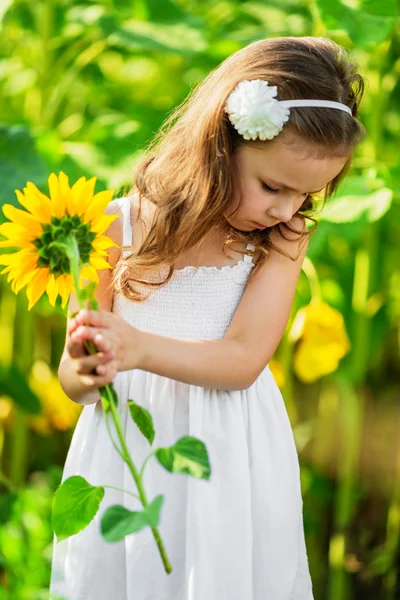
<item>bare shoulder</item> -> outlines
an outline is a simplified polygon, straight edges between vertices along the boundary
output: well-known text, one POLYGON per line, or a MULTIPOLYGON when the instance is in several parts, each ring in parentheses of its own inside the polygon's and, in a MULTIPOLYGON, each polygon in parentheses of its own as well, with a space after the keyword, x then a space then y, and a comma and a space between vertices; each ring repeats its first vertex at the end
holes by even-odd
MULTIPOLYGON (((301 218, 295 215, 288 224, 292 228, 281 227, 283 235, 276 229, 271 231, 269 238, 274 245, 288 254, 293 257, 297 257, 297 260, 303 261, 307 248, 309 239, 303 237, 306 230, 305 224, 301 218)), ((271 251, 271 255, 280 253, 276 250, 272 249, 271 251)), ((281 255, 284 260, 286 257, 281 255)))

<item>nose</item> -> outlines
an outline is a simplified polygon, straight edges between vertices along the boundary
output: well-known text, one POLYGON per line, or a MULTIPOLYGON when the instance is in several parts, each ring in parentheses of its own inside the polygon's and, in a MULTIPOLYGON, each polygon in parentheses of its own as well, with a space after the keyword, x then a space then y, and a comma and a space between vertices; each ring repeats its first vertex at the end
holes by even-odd
POLYGON ((294 213, 293 208, 293 204, 286 197, 276 202, 273 207, 270 208, 268 212, 268 216, 278 220, 281 222, 289 222, 292 218, 294 213))

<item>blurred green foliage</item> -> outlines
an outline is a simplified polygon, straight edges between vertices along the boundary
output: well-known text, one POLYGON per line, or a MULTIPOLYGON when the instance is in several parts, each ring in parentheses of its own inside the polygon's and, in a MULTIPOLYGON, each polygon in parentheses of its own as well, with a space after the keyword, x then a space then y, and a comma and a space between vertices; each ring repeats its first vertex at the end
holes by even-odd
MULTIPOLYGON (((335 372, 307 384, 294 369, 297 347, 286 333, 276 353, 275 374, 279 377, 301 460, 305 527, 315 600, 395 600, 400 598, 399 555, 400 507, 400 453, 398 432, 400 389, 400 167, 398 150, 400 141, 400 25, 398 0, 271 0, 267 2, 240 0, 35 0, 6 0, 0 7, 0 203, 17 203, 14 189, 22 189, 29 179, 46 193, 48 173, 63 170, 73 182, 81 176, 98 177, 98 188, 115 189, 116 196, 131 181, 134 164, 165 118, 203 78, 227 56, 252 41, 271 36, 327 36, 350 49, 368 83, 360 113, 369 136, 355 154, 352 171, 322 215, 308 251, 309 260, 300 279, 288 333, 296 314, 318 292, 323 300, 342 314, 352 347, 335 372)), ((33 431, 26 411, 37 403, 35 392, 15 376, 11 386, 9 373, 27 373, 35 360, 43 360, 56 371, 64 342, 65 316, 59 305, 54 310, 43 297, 28 317, 25 297, 14 298, 3 276, 0 282, 0 470, 4 473, 0 490, 0 600, 38 600, 46 597, 51 553, 50 511, 52 493, 60 479, 70 433, 55 433, 58 427, 33 431), (7 398, 24 404, 7 415, 7 398)))

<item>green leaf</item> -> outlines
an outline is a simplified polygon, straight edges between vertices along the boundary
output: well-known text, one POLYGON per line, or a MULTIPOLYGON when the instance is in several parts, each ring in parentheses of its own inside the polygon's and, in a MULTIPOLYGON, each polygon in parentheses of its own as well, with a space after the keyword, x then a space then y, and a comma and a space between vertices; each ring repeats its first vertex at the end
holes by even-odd
POLYGON ((331 204, 327 204, 322 212, 321 219, 327 221, 338 223, 344 223, 363 219, 369 222, 373 222, 382 218, 391 207, 393 193, 390 188, 384 187, 379 190, 362 193, 358 193, 344 195, 332 201, 331 204))
MULTIPOLYGON (((116 409, 118 406, 118 397, 116 393, 112 383, 108 384, 109 385, 107 386, 110 391, 112 400, 116 409)), ((103 408, 106 413, 110 410, 110 402, 108 394, 105 394, 104 399, 102 396, 103 404, 103 408)), ((105 390, 106 386, 104 386, 98 389, 105 392, 105 390)))
POLYGON ((322 19, 329 31, 345 30, 354 45, 363 48, 380 43, 387 39, 395 24, 396 16, 398 11, 397 4, 397 0, 360 0, 358 7, 354 8, 345 3, 341 0, 317 0, 317 5, 322 19))
POLYGON ((197 478, 209 479, 211 473, 206 446, 201 440, 191 436, 183 436, 172 447, 162 447, 157 449, 154 453, 161 465, 170 472, 183 473, 190 475, 197 478))
POLYGON ((5 492, 0 492, 0 524, 3 525, 9 520, 11 519, 13 508, 19 496, 15 493, 10 491, 5 492))
POLYGON ((114 505, 108 508, 101 517, 101 532, 105 540, 109 542, 115 542, 121 540, 127 535, 137 532, 147 526, 154 528, 159 524, 160 512, 164 497, 159 495, 141 511, 131 511, 120 505, 114 505))
POLYGON ((33 392, 28 383, 26 377, 19 369, 16 365, 12 363, 6 369, 0 363, 0 394, 10 396, 15 404, 21 408, 32 414, 40 414, 42 409, 39 397, 33 392))
POLYGON ((153 443, 155 433, 153 421, 151 414, 143 407, 139 405, 133 400, 129 399, 128 404, 129 410, 132 418, 145 438, 149 441, 150 445, 153 443))
POLYGON ((99 17, 98 22, 102 34, 106 39, 109 45, 131 52, 135 51, 170 52, 190 56, 196 53, 205 51, 207 47, 207 42, 202 29, 194 27, 185 22, 167 23, 160 24, 153 22, 129 20, 122 27, 112 15, 99 17))
MULTIPOLYGON (((46 184, 48 175, 48 167, 35 147, 35 140, 29 129, 22 125, 14 125, 0 124, 0 131, 0 206, 7 202, 21 209, 22 208, 18 201, 14 189, 22 190, 28 180, 33 182, 41 189, 46 184)), ((0 223, 7 220, 0 210, 0 223)))
POLYGON ((52 517, 52 528, 59 542, 77 533, 85 528, 93 519, 98 511, 102 499, 104 495, 104 488, 101 486, 93 486, 80 476, 72 476, 65 480, 56 490, 53 504, 52 517))

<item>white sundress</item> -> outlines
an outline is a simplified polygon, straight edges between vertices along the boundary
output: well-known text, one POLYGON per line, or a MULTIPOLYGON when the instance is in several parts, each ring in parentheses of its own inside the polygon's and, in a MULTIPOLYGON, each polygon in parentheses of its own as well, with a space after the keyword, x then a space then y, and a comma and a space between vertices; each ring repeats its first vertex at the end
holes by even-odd
MULTIPOLYGON (((57 544, 54 536, 50 596, 74 600, 314 600, 304 536, 299 464, 291 426, 282 396, 270 370, 267 365, 252 386, 238 391, 210 389, 181 382, 138 369, 118 373, 114 380, 125 435, 135 466, 139 468, 152 448, 171 445, 184 435, 196 436, 206 444, 212 473, 208 481, 166 471, 153 456, 144 469, 144 488, 149 502, 162 493, 164 497, 158 529, 174 571, 167 575, 151 531, 148 527, 115 543, 104 542, 99 529, 99 517, 109 505, 120 504, 131 510, 141 510, 140 502, 135 497, 107 487, 96 518, 83 531, 57 544), (128 413, 126 403, 129 398, 148 409, 153 418, 156 434, 151 448, 128 413)), ((244 290, 244 286, 253 266, 252 256, 245 256, 234 266, 197 268, 190 266, 175 271, 170 281, 141 303, 130 301, 119 294, 115 296, 113 310, 134 327, 178 338, 195 339, 223 339, 244 290)), ((93 485, 111 485, 137 492, 130 472, 110 442, 103 414, 92 405, 84 406, 75 429, 64 467, 63 480, 72 475, 81 475, 93 485)), ((123 244, 131 245, 130 204, 128 198, 120 198, 119 203, 123 213, 123 244)))

